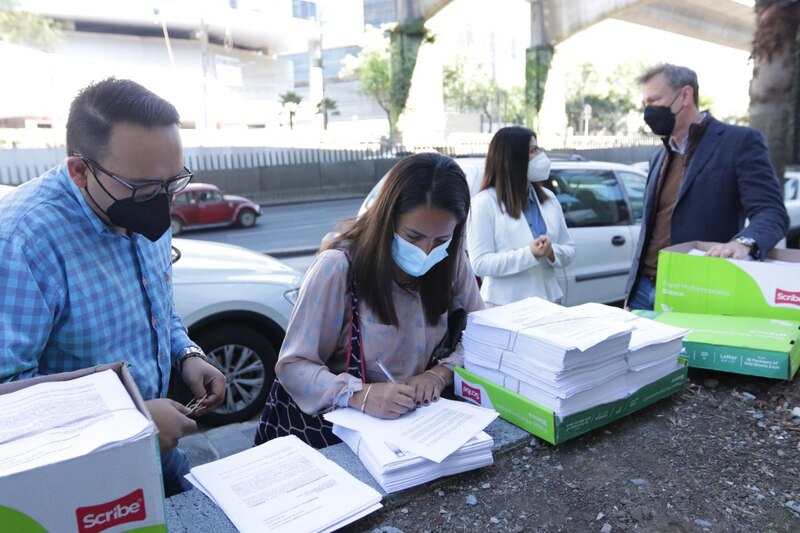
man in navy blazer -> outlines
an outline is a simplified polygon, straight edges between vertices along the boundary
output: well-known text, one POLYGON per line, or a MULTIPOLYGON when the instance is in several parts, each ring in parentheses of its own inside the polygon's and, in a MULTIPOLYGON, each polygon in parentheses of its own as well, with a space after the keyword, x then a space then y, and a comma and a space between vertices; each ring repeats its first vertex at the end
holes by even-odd
POLYGON ((688 68, 663 63, 648 70, 638 81, 643 84, 644 119, 652 131, 663 138, 664 146, 651 159, 645 195, 644 215, 636 252, 626 288, 627 306, 632 309, 653 309, 657 271, 658 251, 670 245, 695 240, 715 242, 705 255, 743 260, 748 255, 760 260, 786 235, 789 221, 778 180, 772 167, 764 138, 756 129, 722 123, 698 108, 698 86, 696 73, 688 68))

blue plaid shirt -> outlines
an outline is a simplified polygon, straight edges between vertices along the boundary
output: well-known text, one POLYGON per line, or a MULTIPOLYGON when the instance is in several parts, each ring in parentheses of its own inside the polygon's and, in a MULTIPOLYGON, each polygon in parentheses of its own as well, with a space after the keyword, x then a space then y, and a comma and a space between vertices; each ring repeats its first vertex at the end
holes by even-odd
POLYGON ((127 236, 114 232, 93 212, 69 176, 66 164, 62 163, 40 177, 18 187, 0 200, 0 282, 3 286, 0 302, 0 381, 28 378, 38 374, 52 374, 120 360, 129 361, 134 378, 145 400, 166 395, 173 357, 183 348, 193 344, 174 309, 172 291, 171 231, 154 243, 134 232, 127 236))

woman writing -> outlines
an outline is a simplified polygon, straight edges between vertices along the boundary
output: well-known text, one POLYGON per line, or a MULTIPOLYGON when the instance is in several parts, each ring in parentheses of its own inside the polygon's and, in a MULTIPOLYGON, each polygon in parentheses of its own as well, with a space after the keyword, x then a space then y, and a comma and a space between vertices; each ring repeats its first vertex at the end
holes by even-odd
POLYGON ((554 194, 541 185, 549 177, 550 161, 538 146, 537 139, 533 131, 519 126, 499 129, 490 143, 480 192, 474 197, 472 208, 467 224, 467 248, 476 275, 482 277, 481 294, 487 305, 502 305, 536 295, 559 304, 563 294, 555 276, 555 268, 569 266, 575 255, 574 244, 569 236, 561 207, 554 194))
POLYGON ((437 400, 445 387, 453 384, 453 366, 463 362, 457 353, 433 363, 430 356, 447 331, 449 312, 462 307, 467 313, 484 307, 475 278, 462 247, 463 231, 470 204, 469 190, 463 172, 451 158, 437 154, 416 154, 403 159, 392 168, 371 209, 318 255, 305 277, 276 366, 276 378, 291 398, 288 410, 315 428, 309 432, 278 419, 272 406, 274 386, 256 436, 256 444, 291 432, 318 448, 338 441, 324 424, 317 428, 321 412, 351 406, 375 417, 392 419, 437 400))

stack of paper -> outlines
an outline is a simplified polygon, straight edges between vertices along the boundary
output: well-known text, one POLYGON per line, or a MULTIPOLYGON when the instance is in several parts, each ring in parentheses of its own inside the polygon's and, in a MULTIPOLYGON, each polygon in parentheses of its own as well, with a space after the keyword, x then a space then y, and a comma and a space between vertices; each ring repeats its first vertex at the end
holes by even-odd
POLYGON ((470 470, 491 464, 493 440, 482 430, 499 415, 493 410, 475 406, 464 402, 441 399, 428 406, 417 409, 395 420, 385 420, 372 417, 354 409, 340 409, 324 415, 326 419, 334 424, 334 432, 350 447, 381 486, 388 493, 414 486, 440 477, 470 470))
POLYGON ((106 370, 67 381, 56 381, 37 384, 9 394, 0 395, 0 477, 85 455, 137 439, 154 430, 152 422, 139 412, 114 370, 106 370))
POLYGON ((623 321, 607 319, 584 312, 573 312, 573 308, 566 308, 539 298, 530 298, 515 303, 471 313, 464 336, 465 369, 487 378, 548 408, 561 417, 583 410, 589 407, 623 398, 628 394, 626 375, 628 371, 626 356, 633 326, 623 321))
POLYGON ((379 493, 294 436, 288 436, 271 440, 261 445, 217 461, 192 468, 187 478, 221 508, 241 532, 304 532, 333 531, 382 507, 379 493))
POLYGON ((374 435, 365 434, 339 426, 334 426, 334 432, 359 458, 386 493, 392 493, 442 477, 476 469, 493 463, 492 449, 494 441, 488 434, 482 431, 453 453, 439 463, 430 460, 397 446, 391 444, 374 435))
POLYGON ((632 393, 644 386, 674 371, 678 366, 678 356, 683 350, 683 338, 690 333, 690 330, 657 322, 617 308, 595 303, 588 303, 571 308, 573 312, 588 316, 602 317, 608 320, 614 320, 624 323, 630 324, 633 328, 627 355, 628 370, 626 377, 628 392, 632 393))

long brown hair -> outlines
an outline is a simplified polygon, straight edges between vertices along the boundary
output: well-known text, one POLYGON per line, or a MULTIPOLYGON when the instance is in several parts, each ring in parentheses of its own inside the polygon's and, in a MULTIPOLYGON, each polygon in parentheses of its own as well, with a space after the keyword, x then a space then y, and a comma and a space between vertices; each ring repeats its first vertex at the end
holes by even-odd
POLYGON ((457 222, 446 258, 420 277, 420 293, 427 324, 436 325, 440 317, 451 305, 453 297, 453 281, 462 247, 463 230, 470 204, 470 193, 463 170, 449 157, 434 152, 407 156, 392 167, 374 203, 364 216, 354 221, 350 227, 329 244, 328 249, 349 246, 351 258, 350 277, 355 282, 357 294, 384 324, 398 326, 398 318, 394 308, 391 287, 395 265, 392 255, 392 245, 397 220, 401 216, 423 206, 435 207, 451 213, 457 222))
MULTIPOLYGON (((480 190, 495 187, 498 202, 512 218, 519 218, 528 206, 528 193, 529 181, 527 177, 530 143, 531 139, 536 137, 535 133, 527 128, 516 126, 502 128, 497 131, 490 143, 487 154, 485 171, 480 190)), ((533 186, 540 203, 546 201, 547 197, 540 183, 534 181, 533 186)))

